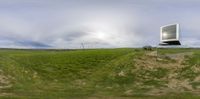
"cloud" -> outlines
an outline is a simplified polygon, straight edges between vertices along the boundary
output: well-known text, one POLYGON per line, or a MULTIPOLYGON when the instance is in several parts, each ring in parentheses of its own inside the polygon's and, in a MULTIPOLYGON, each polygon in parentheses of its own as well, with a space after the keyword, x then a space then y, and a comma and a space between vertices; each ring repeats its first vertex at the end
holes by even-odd
POLYGON ((21 41, 17 39, 12 39, 14 38, 10 39, 12 38, 1 38, 0 43, 0 47, 3 48, 51 48, 51 46, 46 44, 40 43, 42 42, 31 41, 27 41, 23 40, 21 41))
POLYGON ((53 0, 39 0, 41 1, 33 0, 15 0, 11 2, 11 0, 1 0, 0 3, 0 37, 0 47, 24 47, 35 48, 39 47, 60 48, 80 48, 82 42, 86 47, 93 48, 99 48, 104 47, 108 48, 113 47, 138 47, 146 45, 157 45, 159 42, 159 30, 160 26, 173 23, 180 23, 181 27, 181 37, 183 44, 193 46, 198 46, 200 35, 200 30, 198 26, 200 25, 200 21, 198 21, 200 14, 198 13, 200 8, 198 0, 148 0, 98 0, 61 0, 57 1, 53 0))

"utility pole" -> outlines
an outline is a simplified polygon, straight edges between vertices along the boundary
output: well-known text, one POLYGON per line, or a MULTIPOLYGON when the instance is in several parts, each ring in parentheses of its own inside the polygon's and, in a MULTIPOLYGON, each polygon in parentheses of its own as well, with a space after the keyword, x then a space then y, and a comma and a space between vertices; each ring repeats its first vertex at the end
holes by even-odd
POLYGON ((84 47, 84 43, 81 43, 82 49, 86 48, 84 47))

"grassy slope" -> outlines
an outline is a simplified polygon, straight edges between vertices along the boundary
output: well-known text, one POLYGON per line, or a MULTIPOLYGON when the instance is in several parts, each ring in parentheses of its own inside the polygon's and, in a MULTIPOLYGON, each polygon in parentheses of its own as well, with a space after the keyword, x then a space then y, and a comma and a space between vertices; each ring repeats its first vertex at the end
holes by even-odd
MULTIPOLYGON (((81 98, 86 97, 99 97, 103 96, 112 97, 125 97, 129 96, 133 97, 137 99, 153 99, 157 98, 166 99, 185 99, 190 98, 197 99, 200 97, 189 94, 184 94, 161 96, 146 96, 142 94, 149 90, 148 88, 142 88, 134 84, 138 82, 142 82, 144 86, 155 86, 159 87, 163 85, 164 82, 151 79, 145 81, 143 77, 145 75, 150 74, 151 77, 157 78, 161 78, 169 72, 161 68, 156 68, 158 69, 154 71, 142 70, 138 71, 134 71, 135 68, 134 59, 144 54, 144 51, 140 50, 130 49, 101 49, 97 50, 86 50, 64 51, 47 51, 5 50, 0 50, 0 67, 2 71, 3 69, 5 75, 9 75, 15 78, 11 79, 13 86, 10 88, 1 89, 1 92, 13 93, 12 97, 19 98, 58 98, 77 97, 81 98), (130 89, 133 94, 129 94, 130 89)), ((200 73, 195 73, 189 69, 193 66, 200 66, 200 51, 194 50, 195 53, 193 57, 189 58, 186 62, 187 66, 179 71, 182 78, 190 78, 198 76, 200 73)), ((179 49, 173 50, 167 49, 169 50, 162 50, 161 54, 169 53, 184 52, 189 49, 179 49)), ((197 87, 200 83, 200 82, 192 83, 193 87, 197 87)))
POLYGON ((16 79, 13 81, 14 85, 12 88, 3 90, 5 92, 10 92, 15 94, 20 97, 41 97, 39 96, 50 97, 61 97, 74 96, 89 95, 94 92, 94 86, 90 84, 92 80, 90 76, 107 64, 111 61, 115 59, 133 52, 133 49, 111 49, 107 50, 101 49, 103 50, 90 50, 84 51, 80 50, 72 51, 37 51, 3 50, 0 51, 0 61, 1 69, 8 75, 10 75, 16 79))

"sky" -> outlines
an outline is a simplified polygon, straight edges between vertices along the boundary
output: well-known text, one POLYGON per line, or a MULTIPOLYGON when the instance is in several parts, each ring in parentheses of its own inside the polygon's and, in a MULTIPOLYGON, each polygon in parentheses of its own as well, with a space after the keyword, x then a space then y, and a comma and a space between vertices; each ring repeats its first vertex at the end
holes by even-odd
POLYGON ((64 48, 68 49, 72 48, 81 48, 83 44, 85 48, 108 48, 131 47, 141 47, 147 45, 157 46, 160 41, 160 27, 164 25, 178 23, 180 24, 180 39, 183 46, 200 47, 200 0, 0 0, 0 47, 3 48, 64 48))

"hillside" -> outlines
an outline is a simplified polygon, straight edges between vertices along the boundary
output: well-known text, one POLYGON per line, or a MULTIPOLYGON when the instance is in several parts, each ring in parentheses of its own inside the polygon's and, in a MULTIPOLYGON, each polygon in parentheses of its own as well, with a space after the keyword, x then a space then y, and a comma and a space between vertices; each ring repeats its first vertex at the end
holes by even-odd
POLYGON ((69 51, 61 50, 20 50, 0 49, 0 96, 3 98, 51 98, 53 99, 58 98, 64 99, 79 98, 99 99, 103 98, 116 99, 163 99, 199 99, 200 83, 200 50, 196 49, 155 49, 152 51, 145 51, 142 49, 104 49, 82 50, 73 50, 69 51))

